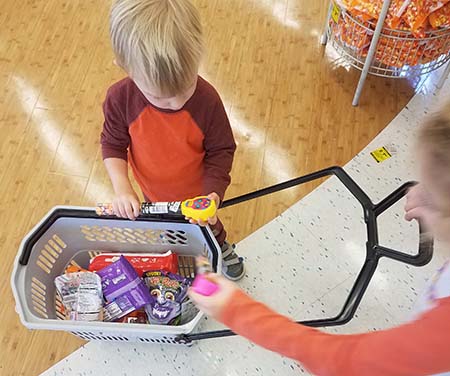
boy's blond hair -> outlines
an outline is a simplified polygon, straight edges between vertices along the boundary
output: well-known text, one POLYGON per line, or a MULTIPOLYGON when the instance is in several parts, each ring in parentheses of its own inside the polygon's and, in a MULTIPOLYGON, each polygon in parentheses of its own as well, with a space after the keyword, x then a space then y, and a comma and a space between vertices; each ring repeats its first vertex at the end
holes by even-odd
POLYGON ((171 96, 179 94, 192 85, 197 75, 203 51, 203 42, 202 29, 198 9, 188 0, 115 0, 112 7, 110 21, 110 33, 113 49, 116 56, 117 63, 127 71, 132 77, 138 75, 144 79, 152 86, 160 90, 162 94, 171 96))

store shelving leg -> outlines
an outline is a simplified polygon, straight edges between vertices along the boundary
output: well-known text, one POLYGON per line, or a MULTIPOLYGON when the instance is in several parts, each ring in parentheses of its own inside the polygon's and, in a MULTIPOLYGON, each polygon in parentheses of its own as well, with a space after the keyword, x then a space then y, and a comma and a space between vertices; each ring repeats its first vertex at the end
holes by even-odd
POLYGON ((441 89, 442 88, 450 73, 450 62, 448 62, 443 73, 442 74, 439 80, 439 81, 436 86, 437 86, 437 89, 441 89))
POLYGON ((353 106, 357 106, 368 74, 374 58, 377 48, 378 42, 384 23, 386 17, 390 6, 391 0, 384 0, 382 9, 374 33, 364 65, 355 93, 352 104, 353 106))
POLYGON ((333 6, 333 4, 331 0, 329 5, 326 19, 323 33, 322 34, 320 39, 320 43, 323 45, 326 45, 328 41, 328 33, 329 21, 330 19, 333 6))

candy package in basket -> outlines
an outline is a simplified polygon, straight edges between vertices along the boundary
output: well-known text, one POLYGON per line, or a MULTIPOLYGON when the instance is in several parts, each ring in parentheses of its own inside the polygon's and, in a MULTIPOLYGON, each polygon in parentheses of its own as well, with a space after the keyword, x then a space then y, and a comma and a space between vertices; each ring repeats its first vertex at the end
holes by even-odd
POLYGON ((183 309, 183 306, 186 302, 188 288, 191 284, 191 279, 182 277, 176 274, 170 273, 163 271, 154 271, 144 273, 144 280, 150 291, 151 297, 150 304, 146 305, 145 309, 150 323, 161 325, 179 325, 183 309))
POLYGON ((78 272, 65 274, 60 276, 55 279, 55 285, 58 293, 63 303, 65 310, 65 315, 67 320, 84 321, 98 321, 102 320, 103 295, 100 277, 94 273, 88 272, 78 272))
POLYGON ((150 294, 147 287, 132 266, 125 257, 120 256, 118 260, 110 265, 97 272, 101 279, 102 291, 108 304, 105 307, 105 321, 114 321, 128 314, 141 308, 150 303, 151 299, 150 294))
POLYGON ((99 321, 140 324, 167 325, 180 325, 182 316, 187 320, 195 316, 198 312, 187 297, 188 288, 193 281, 189 278, 185 278, 171 271, 178 267, 178 256, 170 251, 164 254, 136 254, 102 253, 91 260, 88 271, 78 266, 70 265, 66 268, 64 275, 56 278, 55 283, 61 295, 67 318, 72 320, 99 321), (86 302, 88 308, 79 308, 80 302, 86 302), (151 268, 163 268, 157 270, 151 268))
POLYGON ((151 270, 164 270, 168 272, 176 273, 178 270, 178 259, 176 254, 169 250, 169 251, 163 254, 151 253, 124 253, 120 254, 116 253, 102 253, 90 260, 89 270, 96 272, 119 260, 122 255, 132 266, 141 278, 144 272, 151 270))

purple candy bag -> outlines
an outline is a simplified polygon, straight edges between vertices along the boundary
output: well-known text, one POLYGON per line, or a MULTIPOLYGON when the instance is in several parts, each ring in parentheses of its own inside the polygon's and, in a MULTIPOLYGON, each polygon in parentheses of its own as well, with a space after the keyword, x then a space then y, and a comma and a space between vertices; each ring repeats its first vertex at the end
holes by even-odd
POLYGON ((151 302, 145 308, 150 324, 169 325, 179 325, 181 320, 182 306, 186 298, 188 289, 192 281, 179 275, 162 271, 154 271, 144 273, 144 280, 150 291, 151 297, 151 302))
POLYGON ((119 305, 122 312, 119 316, 114 318, 117 319, 132 311, 136 310, 148 304, 151 300, 151 296, 147 287, 134 269, 125 257, 121 256, 118 261, 100 270, 97 274, 101 277, 103 293, 107 302, 112 302, 116 301, 119 305))

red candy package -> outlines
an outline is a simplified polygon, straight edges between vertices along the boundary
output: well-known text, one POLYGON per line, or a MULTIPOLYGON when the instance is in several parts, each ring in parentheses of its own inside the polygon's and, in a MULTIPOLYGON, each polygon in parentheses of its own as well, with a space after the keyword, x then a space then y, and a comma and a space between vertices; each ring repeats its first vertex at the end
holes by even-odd
POLYGON ((131 313, 121 318, 118 322, 132 324, 148 324, 147 315, 144 309, 139 309, 141 310, 134 311, 131 313))
POLYGON ((178 273, 178 262, 177 255, 169 251, 163 254, 154 254, 126 253, 122 254, 118 253, 103 253, 90 260, 89 271, 96 272, 111 264, 119 259, 121 255, 131 264, 138 274, 141 277, 146 271, 161 270, 172 273, 178 273))

